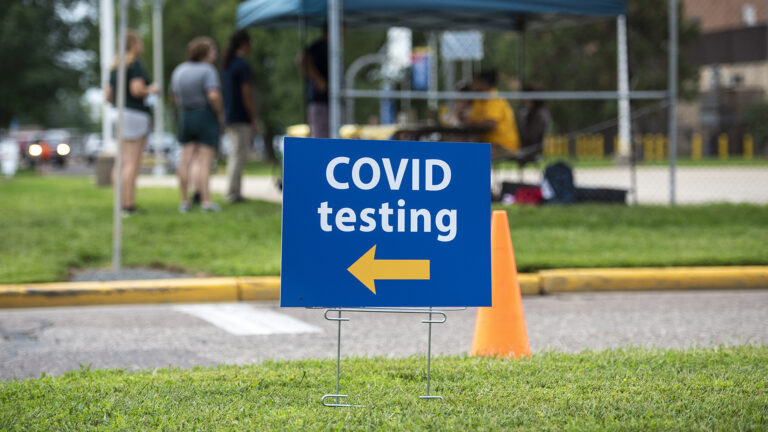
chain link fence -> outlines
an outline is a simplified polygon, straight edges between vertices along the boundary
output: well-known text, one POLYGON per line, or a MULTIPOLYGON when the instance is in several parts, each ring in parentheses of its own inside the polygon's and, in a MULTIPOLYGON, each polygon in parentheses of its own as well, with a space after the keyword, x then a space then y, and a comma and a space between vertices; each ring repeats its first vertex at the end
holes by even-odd
MULTIPOLYGON (((547 166, 560 161, 571 167, 578 199, 582 201, 640 204, 670 204, 672 188, 677 204, 692 204, 724 202, 768 204, 768 155, 766 137, 732 112, 729 124, 722 123, 718 128, 696 126, 707 122, 678 120, 676 160, 671 164, 668 113, 669 102, 660 90, 655 95, 637 100, 632 96, 630 112, 631 136, 629 145, 620 146, 618 120, 604 116, 586 127, 572 128, 573 121, 552 109, 552 122, 541 143, 540 155, 529 164, 495 163, 492 182, 498 193, 513 192, 520 186, 541 186, 547 166), (658 99, 654 103, 643 99, 658 99)), ((404 74, 400 81, 387 84, 392 98, 379 97, 386 109, 398 111, 396 124, 348 129, 341 135, 348 138, 362 138, 378 135, 370 131, 392 132, 392 137, 404 139, 445 140, 455 139, 457 135, 444 130, 454 126, 450 117, 457 104, 472 104, 472 99, 461 95, 474 75, 488 66, 487 58, 503 55, 493 50, 494 44, 483 43, 481 32, 446 32, 438 34, 426 33, 424 47, 414 48, 414 58, 421 63, 404 74), (398 131, 414 129, 414 123, 422 125, 428 133, 399 135, 398 131), (418 87, 411 84, 421 81, 422 94, 412 91, 418 87), (422 63, 425 51, 429 56, 427 69, 422 63)), ((503 53, 510 57, 518 55, 515 67, 497 71, 504 81, 498 97, 507 99, 514 111, 519 133, 524 133, 526 112, 524 100, 529 97, 520 74, 525 57, 514 53, 503 53)), ((617 104, 618 92, 600 97, 584 92, 585 100, 578 101, 578 91, 557 93, 557 88, 543 90, 534 87, 534 92, 545 95, 547 105, 580 104, 587 110, 593 109, 608 113, 610 104, 617 104)), ((696 107, 695 116, 704 117, 711 115, 700 104, 701 97, 694 97, 687 105, 686 117, 691 118, 691 106, 696 107)), ((372 91, 365 95, 360 92, 356 97, 375 97, 372 91)), ((354 94, 348 86, 346 95, 348 102, 354 94)), ((525 81, 536 81, 534 75, 525 81)))

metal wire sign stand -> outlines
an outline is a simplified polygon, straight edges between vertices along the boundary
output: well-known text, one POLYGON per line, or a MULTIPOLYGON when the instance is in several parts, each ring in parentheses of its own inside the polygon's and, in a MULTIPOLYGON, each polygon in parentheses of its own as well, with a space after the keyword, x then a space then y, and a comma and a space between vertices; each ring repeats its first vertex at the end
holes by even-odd
POLYGON ((441 308, 441 310, 436 310, 432 307, 427 308, 329 308, 324 310, 324 319, 337 322, 337 345, 336 368, 336 381, 335 392, 331 394, 325 394, 321 399, 322 404, 327 407, 361 407, 364 405, 358 405, 341 403, 341 399, 348 397, 348 394, 340 394, 341 337, 341 326, 343 321, 350 321, 349 317, 342 317, 342 312, 363 313, 389 313, 412 314, 425 314, 429 317, 420 321, 428 325, 427 352, 426 387, 426 394, 418 397, 423 400, 443 400, 442 396, 431 394, 431 358, 432 324, 441 324, 446 322, 447 318, 447 311, 467 310, 464 308, 441 308), (337 316, 331 316, 331 312, 336 312, 337 316), (439 316, 433 319, 433 315, 439 316), (333 400, 336 402, 330 402, 327 400, 333 400))

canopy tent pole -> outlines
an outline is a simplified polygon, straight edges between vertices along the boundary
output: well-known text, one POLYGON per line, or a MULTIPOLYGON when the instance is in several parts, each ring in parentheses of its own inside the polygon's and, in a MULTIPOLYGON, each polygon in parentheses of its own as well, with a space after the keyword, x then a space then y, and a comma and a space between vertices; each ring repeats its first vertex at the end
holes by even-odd
POLYGON ((443 57, 442 62, 442 66, 444 82, 443 88, 447 91, 451 91, 456 89, 456 75, 455 71, 456 65, 455 61, 443 57))
MULTIPOLYGON (((306 45, 306 16, 299 16, 298 21, 299 38, 300 48, 300 56, 304 56, 307 48, 306 45)), ((301 81, 302 107, 302 112, 303 122, 308 125, 307 108, 307 91, 306 78, 302 77, 301 81)))
POLYGON ((116 82, 118 115, 117 118, 117 134, 114 177, 113 226, 113 270, 120 270, 121 266, 122 214, 121 215, 122 185, 122 152, 124 132, 123 124, 126 98, 126 71, 125 56, 126 50, 127 16, 127 8, 128 0, 120 0, 119 5, 118 63, 117 84, 116 82))
POLYGON ((517 46, 517 75, 519 86, 519 92, 524 90, 525 61, 525 22, 524 18, 520 17, 519 25, 518 29, 517 46))
POLYGON ((677 120, 676 116, 677 100, 677 93, 678 65, 677 61, 678 47, 678 22, 677 18, 678 6, 678 0, 669 0, 669 44, 668 53, 669 57, 668 64, 669 70, 668 75, 669 97, 668 118, 669 123, 668 130, 670 175, 670 205, 676 205, 676 180, 677 146, 677 120))
POLYGON ((428 32, 429 64, 429 68, 428 93, 431 95, 428 100, 428 107, 431 112, 437 112, 438 108, 438 100, 436 95, 438 91, 438 69, 439 57, 440 59, 437 37, 435 31, 428 32))
POLYGON ((163 68, 163 29, 162 25, 163 15, 163 6, 164 0, 155 0, 153 7, 153 57, 154 81, 158 87, 158 92, 156 102, 154 106, 154 150, 155 162, 153 172, 154 176, 161 176, 166 174, 165 169, 162 150, 162 144, 164 136, 164 91, 163 68))
POLYGON ((630 154, 631 131, 630 118, 630 110, 627 45, 626 20, 626 15, 620 15, 617 19, 617 55, 618 91, 619 95, 618 106, 618 140, 617 153, 615 156, 618 161, 623 161, 627 160, 630 154))
MULTIPOLYGON (((102 94, 106 96, 112 62, 114 57, 114 7, 113 0, 100 0, 100 48, 101 80, 102 94)), ((110 103, 103 97, 102 106, 102 152, 111 154, 115 152, 114 141, 112 136, 111 117, 111 110, 110 103)))
POLYGON ((342 9, 342 0, 327 0, 328 17, 329 55, 329 119, 330 137, 338 139, 341 124, 340 113, 341 67, 341 52, 340 17, 342 9))

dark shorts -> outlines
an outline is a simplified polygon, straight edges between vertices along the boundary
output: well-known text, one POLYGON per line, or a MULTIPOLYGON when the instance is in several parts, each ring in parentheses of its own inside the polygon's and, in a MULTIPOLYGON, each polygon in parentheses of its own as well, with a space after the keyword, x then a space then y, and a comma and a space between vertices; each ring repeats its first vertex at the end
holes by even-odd
POLYGON ((195 109, 181 109, 179 113, 179 123, 178 138, 182 145, 192 142, 202 143, 218 150, 220 136, 219 123, 215 114, 210 107, 195 109))

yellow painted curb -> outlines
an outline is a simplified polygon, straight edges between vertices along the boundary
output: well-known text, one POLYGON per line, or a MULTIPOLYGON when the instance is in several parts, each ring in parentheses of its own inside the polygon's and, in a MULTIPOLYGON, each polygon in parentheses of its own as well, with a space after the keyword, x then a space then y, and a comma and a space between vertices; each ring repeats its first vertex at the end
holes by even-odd
POLYGON ((83 282, 13 285, 0 286, 0 308, 41 307, 112 304, 123 304, 197 302, 232 302, 238 300, 238 287, 236 278, 206 278, 204 279, 170 279, 104 282, 83 282))
POLYGON ((675 290, 712 289, 739 289, 768 288, 768 267, 687 267, 665 268, 607 269, 569 269, 540 271, 542 293, 593 291, 675 290))
POLYGON ((520 286, 521 294, 524 295, 537 295, 541 294, 541 277, 537 274, 518 274, 518 281, 520 286))
POLYGON ((280 276, 266 276, 264 277, 241 277, 237 279, 238 291, 238 299, 242 301, 280 300, 280 276))
MULTIPOLYGON (((84 282, 6 285, 0 285, 0 308, 9 308, 117 304, 254 301, 280 300, 280 276, 265 276, 258 277, 174 279, 104 282, 84 282)), ((601 269, 577 269, 547 270, 532 274, 519 274, 518 279, 523 296, 562 292, 663 290, 768 288, 768 266, 755 267, 703 267, 673 268, 601 269)))

